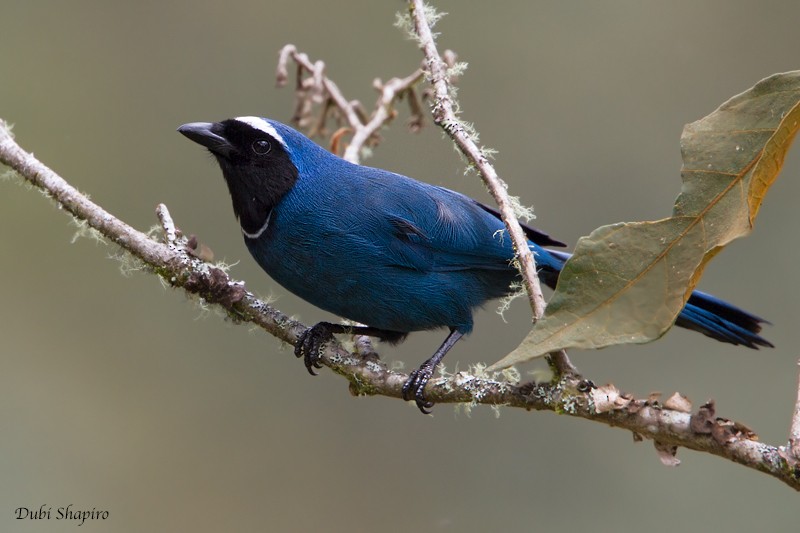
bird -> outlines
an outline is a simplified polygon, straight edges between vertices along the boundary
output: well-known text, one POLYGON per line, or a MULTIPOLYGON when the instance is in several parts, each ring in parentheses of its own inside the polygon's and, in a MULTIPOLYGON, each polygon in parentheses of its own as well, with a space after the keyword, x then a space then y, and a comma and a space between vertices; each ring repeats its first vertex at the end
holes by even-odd
MULTIPOLYGON (((424 389, 439 364, 456 342, 473 330, 473 312, 488 301, 508 295, 520 275, 514 264, 515 252, 498 211, 463 194, 382 169, 353 164, 329 152, 298 131, 275 120, 253 116, 245 116, 214 122, 195 122, 182 125, 177 131, 207 149, 218 162, 231 197, 233 210, 249 252, 264 271, 285 289, 319 308, 363 325, 321 322, 305 330, 296 341, 295 354, 313 376, 320 367, 320 350, 337 334, 369 335, 394 345, 405 339, 411 332, 447 328, 449 332, 441 346, 409 376, 402 388, 403 399, 415 402, 421 412, 428 415, 434 403, 426 399, 424 389)), ((759 335, 765 320, 711 295, 694 290, 674 325, 694 330, 719 341, 755 349, 774 346, 759 335)), ((567 245, 526 224, 522 224, 542 282, 554 289, 561 269, 571 254, 556 249, 567 245)))

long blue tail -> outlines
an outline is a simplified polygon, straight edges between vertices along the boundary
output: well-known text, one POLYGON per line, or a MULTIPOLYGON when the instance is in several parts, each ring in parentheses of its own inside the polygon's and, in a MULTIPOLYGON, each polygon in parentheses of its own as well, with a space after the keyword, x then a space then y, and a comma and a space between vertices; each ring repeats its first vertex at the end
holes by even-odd
MULTIPOLYGON (((770 322, 704 292, 694 291, 676 320, 675 325, 700 332, 719 341, 756 349, 760 347, 774 347, 771 343, 759 335, 763 324, 770 322)), ((545 250, 535 245, 538 266, 541 258, 540 279, 553 289, 561 269, 571 254, 553 250, 545 250)))
POLYGON ((761 318, 719 299, 712 295, 699 291, 694 291, 676 320, 675 325, 700 332, 717 340, 756 349, 760 346, 767 347, 773 347, 772 343, 757 334, 762 330, 761 324, 769 322, 761 318))

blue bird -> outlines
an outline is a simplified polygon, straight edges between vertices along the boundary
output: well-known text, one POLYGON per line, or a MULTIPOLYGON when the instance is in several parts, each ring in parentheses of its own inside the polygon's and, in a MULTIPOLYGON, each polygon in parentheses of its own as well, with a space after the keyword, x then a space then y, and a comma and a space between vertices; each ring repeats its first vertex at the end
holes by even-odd
MULTIPOLYGON (((464 195, 381 169, 354 165, 326 151, 299 132, 279 122, 256 117, 241 117, 214 123, 190 123, 179 127, 179 132, 211 151, 220 165, 247 248, 261 267, 278 283, 301 298, 329 312, 366 325, 357 327, 322 322, 308 329, 298 341, 295 351, 311 374, 319 367, 319 349, 336 334, 349 333, 372 336, 391 343, 399 343, 411 332, 446 327, 451 332, 435 353, 410 375, 402 390, 405 400, 413 399, 424 414, 434 405, 425 399, 424 387, 447 352, 462 337, 473 330, 473 311, 488 301, 509 294, 509 285, 520 276, 511 264, 515 252, 497 211, 464 195)), ((764 320, 710 295, 695 290, 675 323, 721 341, 753 348, 773 346, 759 335, 764 320)), ((543 282, 553 288, 569 254, 542 247, 566 245, 529 226, 523 225, 543 282)))

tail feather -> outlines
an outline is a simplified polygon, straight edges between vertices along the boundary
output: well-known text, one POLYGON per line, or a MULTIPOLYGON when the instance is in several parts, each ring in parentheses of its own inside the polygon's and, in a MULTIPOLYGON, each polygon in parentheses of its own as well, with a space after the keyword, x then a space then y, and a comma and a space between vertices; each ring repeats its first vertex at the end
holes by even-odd
POLYGON ((714 339, 736 345, 743 345, 753 349, 761 347, 773 347, 774 345, 759 335, 763 324, 768 322, 761 318, 713 296, 699 291, 694 291, 676 320, 675 325, 700 332, 714 339))
MULTIPOLYGON (((699 291, 694 291, 676 320, 674 325, 696 331, 722 342, 745 346, 754 349, 761 347, 774 347, 774 345, 759 335, 763 324, 770 324, 766 320, 726 302, 712 295, 699 291)), ((555 288, 560 271, 571 254, 565 252, 543 249, 535 245, 531 248, 535 250, 540 279, 551 288, 555 288)))

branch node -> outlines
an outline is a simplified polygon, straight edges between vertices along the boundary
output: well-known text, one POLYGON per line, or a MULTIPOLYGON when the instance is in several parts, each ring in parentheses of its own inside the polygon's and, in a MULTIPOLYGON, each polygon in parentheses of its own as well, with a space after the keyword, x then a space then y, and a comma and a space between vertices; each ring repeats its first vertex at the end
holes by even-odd
MULTIPOLYGON (((405 78, 394 78, 385 85, 379 77, 373 81, 373 86, 380 94, 374 110, 370 115, 357 100, 347 100, 333 81, 325 75, 325 63, 319 60, 312 63, 305 53, 301 53, 292 45, 286 45, 280 50, 275 83, 280 87, 285 86, 288 80, 288 63, 291 58, 297 65, 297 84, 295 92, 296 101, 292 121, 311 136, 325 134, 324 125, 328 118, 334 118, 338 125, 333 131, 339 131, 341 127, 348 126, 354 132, 351 142, 342 157, 353 163, 359 163, 360 159, 368 154, 369 148, 378 144, 381 139, 377 132, 394 118, 397 113, 393 108, 394 102, 421 80, 423 74, 419 69, 405 78), (316 108, 320 108, 317 120, 313 118, 316 108)), ((418 131, 423 123, 418 117, 412 116, 412 131, 418 131)))
POLYGON ((156 207, 156 213, 164 232, 166 244, 173 248, 176 246, 177 237, 177 233, 175 225, 166 205, 162 203, 156 207))
MULTIPOLYGON (((789 452, 796 465, 800 463, 800 377, 798 380, 798 386, 797 397, 791 422, 789 436, 789 452)), ((798 366, 800 366, 800 361, 798 361, 798 366)))

